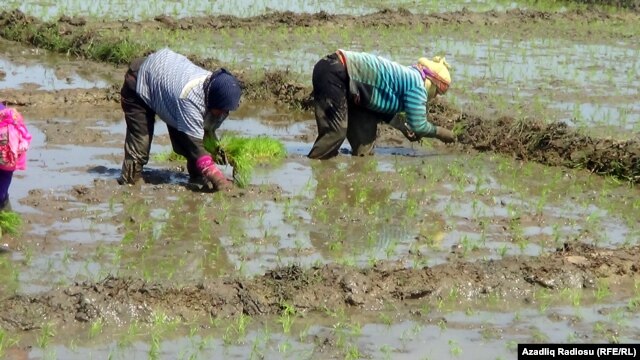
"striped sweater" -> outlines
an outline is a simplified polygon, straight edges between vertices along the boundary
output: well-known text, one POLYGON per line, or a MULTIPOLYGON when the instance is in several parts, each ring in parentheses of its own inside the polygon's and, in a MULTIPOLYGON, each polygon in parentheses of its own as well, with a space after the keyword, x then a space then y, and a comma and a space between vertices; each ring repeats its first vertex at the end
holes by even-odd
POLYGON ((387 114, 402 112, 406 114, 407 122, 410 127, 418 136, 435 137, 436 127, 427 121, 427 92, 424 86, 424 82, 418 70, 411 68, 372 54, 341 50, 337 50, 342 54, 346 64, 347 71, 350 81, 349 90, 356 103, 374 111, 387 114))
POLYGON ((138 94, 144 101, 165 123, 181 132, 199 139, 204 138, 204 117, 206 110, 203 83, 212 73, 195 65, 184 56, 165 48, 152 54, 143 62, 138 73, 136 90, 138 94))

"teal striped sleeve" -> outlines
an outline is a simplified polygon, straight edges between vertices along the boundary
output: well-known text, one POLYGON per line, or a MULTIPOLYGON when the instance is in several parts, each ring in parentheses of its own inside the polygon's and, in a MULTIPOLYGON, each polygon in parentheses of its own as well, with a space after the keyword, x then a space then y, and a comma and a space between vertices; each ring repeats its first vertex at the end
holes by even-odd
POLYGON ((427 111, 426 107, 427 101, 427 95, 423 88, 417 89, 414 88, 407 91, 404 96, 404 108, 408 125, 418 136, 431 137, 435 136, 436 132, 436 127, 427 120, 427 111))

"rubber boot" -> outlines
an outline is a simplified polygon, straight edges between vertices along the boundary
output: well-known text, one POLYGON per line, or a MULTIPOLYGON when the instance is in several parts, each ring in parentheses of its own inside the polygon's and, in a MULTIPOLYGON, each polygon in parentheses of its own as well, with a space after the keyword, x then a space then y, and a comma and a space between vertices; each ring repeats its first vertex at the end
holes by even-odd
POLYGON ((7 195, 4 200, 0 201, 0 211, 12 211, 12 208, 10 200, 8 195, 7 195))
POLYGON ((127 159, 123 161, 121 176, 118 178, 118 182, 120 185, 129 184, 134 184, 142 179, 142 165, 136 163, 134 160, 127 159))

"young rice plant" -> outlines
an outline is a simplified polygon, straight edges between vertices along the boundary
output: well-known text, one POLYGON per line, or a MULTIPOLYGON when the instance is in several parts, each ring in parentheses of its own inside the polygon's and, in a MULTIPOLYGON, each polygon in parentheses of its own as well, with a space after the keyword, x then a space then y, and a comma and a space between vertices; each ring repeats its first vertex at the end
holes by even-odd
POLYGON ((266 163, 283 159, 286 155, 286 150, 284 146, 280 141, 264 136, 260 136, 252 138, 243 137, 232 135, 225 135, 219 139, 211 138, 205 138, 204 147, 216 158, 216 162, 221 163, 228 162, 233 168, 233 177, 238 186, 242 187, 246 187, 250 181, 255 165, 266 163))

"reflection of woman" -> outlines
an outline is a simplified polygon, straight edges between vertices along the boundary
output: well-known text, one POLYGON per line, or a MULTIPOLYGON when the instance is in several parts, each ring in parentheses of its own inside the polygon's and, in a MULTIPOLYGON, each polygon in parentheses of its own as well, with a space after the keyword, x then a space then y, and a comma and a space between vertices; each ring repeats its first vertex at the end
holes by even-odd
POLYGON ((26 153, 28 149, 32 138, 25 125, 22 115, 14 109, 6 107, 0 102, 0 202, 0 210, 11 210, 9 199, 9 187, 11 183, 14 170, 26 170, 26 153))
POLYGON ((345 138, 349 141, 354 155, 368 155, 372 153, 377 132, 377 123, 381 121, 390 122, 395 114, 403 111, 406 115, 408 128, 402 132, 409 140, 415 141, 425 137, 434 137, 444 142, 452 142, 456 139, 451 131, 431 124, 427 120, 427 100, 446 93, 451 81, 447 63, 441 58, 437 57, 432 60, 422 58, 413 66, 405 66, 372 54, 341 50, 326 56, 317 62, 314 68, 312 78, 318 136, 308 156, 315 159, 326 159, 336 156, 345 138))

